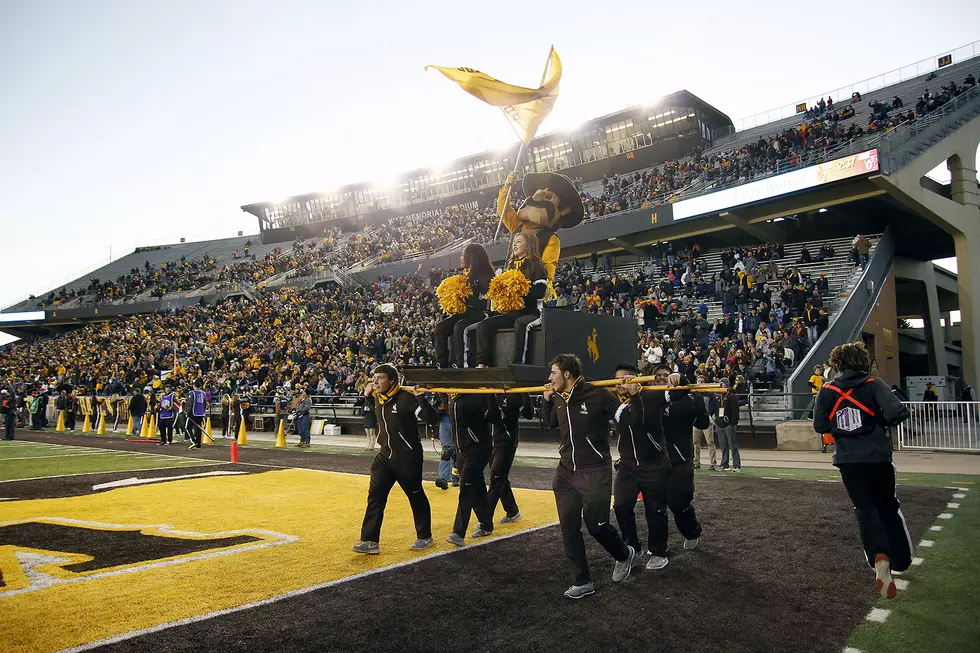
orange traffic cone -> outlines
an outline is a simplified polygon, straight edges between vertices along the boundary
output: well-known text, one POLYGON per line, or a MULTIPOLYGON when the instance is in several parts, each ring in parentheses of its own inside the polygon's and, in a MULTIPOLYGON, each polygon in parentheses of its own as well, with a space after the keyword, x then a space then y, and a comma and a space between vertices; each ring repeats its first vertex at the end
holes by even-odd
POLYGON ((83 425, 81 431, 83 434, 92 432, 90 415, 86 414, 84 418, 83 425))
POLYGON ((275 447, 280 448, 286 447, 285 432, 285 419, 279 420, 279 425, 275 447))

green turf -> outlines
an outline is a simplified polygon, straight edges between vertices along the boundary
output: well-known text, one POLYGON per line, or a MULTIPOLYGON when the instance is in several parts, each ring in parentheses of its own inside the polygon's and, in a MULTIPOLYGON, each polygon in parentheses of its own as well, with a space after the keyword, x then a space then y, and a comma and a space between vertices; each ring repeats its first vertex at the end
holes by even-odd
POLYGON ((214 461, 159 455, 143 455, 126 452, 112 452, 67 446, 61 447, 19 446, 15 443, 4 443, 0 448, 0 481, 6 481, 63 475, 112 472, 208 465, 215 465, 214 461))
POLYGON ((852 636, 849 645, 865 653, 888 653, 900 651, 915 651, 919 653, 941 653, 975 651, 980 647, 980 631, 976 611, 980 603, 980 560, 977 556, 977 546, 980 541, 980 499, 975 495, 979 490, 969 490, 965 499, 952 499, 961 504, 960 508, 947 510, 954 516, 950 520, 938 519, 936 523, 944 528, 941 532, 928 531, 925 537, 936 542, 932 548, 917 547, 916 555, 924 559, 921 565, 912 567, 904 577, 909 581, 909 588, 893 600, 881 600, 877 607, 892 610, 884 623, 865 622, 852 636))

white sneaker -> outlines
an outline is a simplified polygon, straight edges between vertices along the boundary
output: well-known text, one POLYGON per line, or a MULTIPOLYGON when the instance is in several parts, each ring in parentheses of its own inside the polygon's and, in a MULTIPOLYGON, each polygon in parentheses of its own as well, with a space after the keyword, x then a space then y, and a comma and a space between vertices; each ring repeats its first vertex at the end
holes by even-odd
POLYGON ((636 550, 631 546, 627 545, 628 553, 627 559, 623 561, 616 561, 611 579, 615 582, 619 582, 626 579, 630 574, 636 559, 636 550))
POLYGON ((667 566, 669 562, 669 558, 658 556, 651 556, 646 565, 646 570, 658 570, 663 568, 667 566))
POLYGON ((683 546, 684 550, 692 550, 696 549, 699 543, 699 538, 692 539, 685 539, 683 546))
POLYGON ((580 599, 595 593, 594 584, 591 582, 581 585, 573 585, 564 592, 564 597, 574 600, 580 599))

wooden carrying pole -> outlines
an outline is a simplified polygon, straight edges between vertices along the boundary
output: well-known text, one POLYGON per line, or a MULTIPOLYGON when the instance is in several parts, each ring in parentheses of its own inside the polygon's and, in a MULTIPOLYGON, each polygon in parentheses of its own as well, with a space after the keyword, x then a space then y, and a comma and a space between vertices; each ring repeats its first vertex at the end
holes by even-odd
MULTIPOLYGON (((547 388, 543 386, 537 386, 506 388, 496 388, 480 387, 460 388, 436 386, 432 387, 422 386, 401 386, 405 390, 411 392, 422 391, 440 394, 542 394, 547 388)), ((724 394, 729 390, 721 385, 711 384, 670 387, 664 385, 642 386, 641 390, 648 391, 687 390, 694 392, 724 394)), ((591 382, 591 385, 601 387, 610 387, 617 386, 623 383, 646 383, 656 380, 651 376, 641 376, 623 380, 611 379, 591 382)))

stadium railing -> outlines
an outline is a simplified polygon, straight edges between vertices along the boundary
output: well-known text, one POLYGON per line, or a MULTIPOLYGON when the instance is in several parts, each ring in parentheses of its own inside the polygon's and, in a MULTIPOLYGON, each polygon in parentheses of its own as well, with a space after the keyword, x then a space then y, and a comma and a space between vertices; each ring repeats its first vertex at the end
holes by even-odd
POLYGON ((980 452, 980 402, 902 402, 911 410, 912 417, 898 426, 897 431, 899 448, 909 450, 938 450, 972 452, 980 452))
POLYGON ((853 341, 858 337, 863 326, 876 303, 893 262, 895 246, 895 238, 890 226, 878 241, 853 291, 841 307, 832 315, 829 326, 795 368, 786 385, 787 390, 794 395, 793 410, 801 408, 798 394, 805 393, 809 390, 809 371, 817 364, 822 364, 829 359, 831 350, 838 344, 853 341))
POLYGON ((882 171, 888 174, 893 174, 907 164, 927 148, 972 118, 980 113, 980 102, 974 101, 980 98, 980 84, 973 86, 937 109, 910 124, 906 123, 886 133, 880 142, 880 152, 879 161, 882 171), (922 143, 914 142, 921 137, 922 143))

